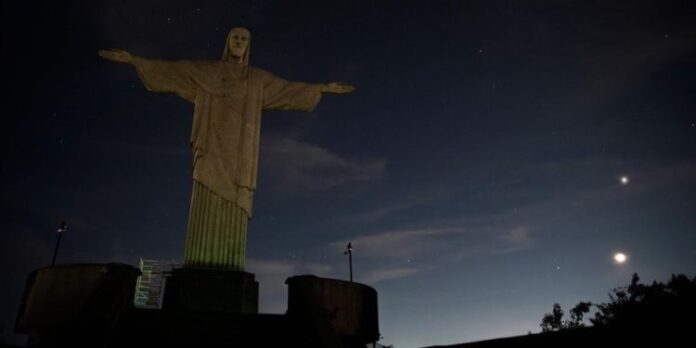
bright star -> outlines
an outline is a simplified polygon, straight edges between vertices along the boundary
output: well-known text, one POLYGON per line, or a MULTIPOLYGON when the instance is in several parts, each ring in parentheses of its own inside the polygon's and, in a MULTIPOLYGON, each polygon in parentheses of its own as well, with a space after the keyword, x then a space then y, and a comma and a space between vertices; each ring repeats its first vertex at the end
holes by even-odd
POLYGON ((627 260, 627 256, 623 253, 619 252, 615 254, 614 255, 614 261, 618 264, 622 264, 626 262, 627 260))
POLYGON ((622 176, 621 178, 620 176, 620 181, 622 185, 625 185, 629 183, 629 178, 626 176, 622 176))

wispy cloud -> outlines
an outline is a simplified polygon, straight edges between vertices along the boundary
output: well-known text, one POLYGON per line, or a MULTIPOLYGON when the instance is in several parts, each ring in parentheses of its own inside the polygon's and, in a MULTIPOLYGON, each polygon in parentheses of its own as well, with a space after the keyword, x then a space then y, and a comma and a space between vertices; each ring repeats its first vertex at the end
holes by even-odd
POLYGON ((263 259, 251 258, 246 261, 246 270, 256 275, 257 281, 261 284, 260 289, 260 296, 263 300, 260 304, 260 311, 267 313, 281 313, 285 311, 287 307, 287 286, 284 281, 290 277, 303 274, 312 274, 317 276, 330 278, 334 276, 335 267, 329 264, 311 263, 307 263, 292 259, 263 259))
MULTIPOLYGON (((481 213, 461 211, 449 217, 431 218, 426 214, 420 219, 413 219, 403 223, 411 226, 347 237, 331 242, 330 246, 337 252, 341 252, 349 241, 361 258, 369 260, 372 270, 366 272, 361 281, 372 283, 417 276, 425 270, 475 256, 494 256, 524 251, 538 246, 539 233, 547 233, 578 219, 579 214, 587 214, 587 206, 599 212, 622 201, 634 199, 671 185, 683 185, 693 183, 696 177, 696 162, 690 161, 676 163, 668 167, 652 167, 648 165, 632 164, 631 183, 624 187, 617 181, 624 165, 617 165, 613 159, 594 159, 545 162, 526 168, 522 175, 543 180, 546 185, 551 185, 553 190, 536 190, 526 182, 510 183, 498 198, 504 204, 491 212, 481 213), (595 173, 586 181, 570 187, 563 177, 574 172, 591 172, 595 168, 606 168, 602 173, 595 173), (615 178, 612 173, 616 167, 615 178)), ((418 204, 418 200, 403 202, 396 200, 393 204, 385 203, 386 208, 377 215, 383 217, 418 204)), ((443 196, 439 203, 444 204, 451 196, 443 196)))
MULTIPOLYGON (((355 253, 369 265, 370 269, 363 269, 356 280, 370 284, 418 276, 429 270, 476 256, 494 256, 525 251, 539 246, 540 233, 546 233, 577 219, 579 214, 585 214, 587 207, 600 211, 621 201, 634 199, 668 186, 696 183, 696 161, 675 162, 672 166, 631 165, 631 184, 623 187, 618 180, 621 171, 612 172, 623 167, 610 159, 543 162, 525 170, 519 175, 536 178, 553 186, 552 190, 535 191, 533 182, 506 183, 510 186, 498 197, 499 201, 507 203, 492 212, 474 213, 459 212, 448 217, 430 218, 425 214, 422 220, 409 220, 402 229, 397 226, 385 230, 377 229, 370 233, 343 237, 328 243, 340 255, 348 242, 352 242, 355 253), (596 173, 585 182, 569 186, 564 178, 568 173, 583 172, 595 168, 605 168, 601 173, 596 173), (517 200, 518 196, 529 197, 517 200), (509 202, 522 203, 516 205, 509 202)), ((258 273, 276 275, 274 282, 284 288, 284 279, 292 275, 307 273, 330 277, 344 270, 344 264, 310 264, 293 261, 278 261, 258 264, 258 273)), ((406 203, 395 201, 393 207, 382 213, 386 216, 420 203, 415 199, 406 203)), ((439 196, 444 203, 454 195, 439 196)))
MULTIPOLYGON (((543 196, 531 203, 520 207, 513 213, 509 211, 502 216, 509 221, 517 216, 524 216, 525 221, 533 226, 551 225, 561 221, 566 221, 578 214, 578 207, 592 207, 596 210, 608 209, 623 201, 634 200, 670 186, 684 186, 696 183, 696 161, 685 161, 659 167, 644 165, 628 171, 616 171, 616 175, 590 180, 582 187, 563 187, 558 184, 558 189, 549 194, 543 196), (619 181, 619 175, 627 174, 632 182, 625 186, 621 185, 619 181)), ((529 173, 556 172, 563 168, 567 172, 591 172, 593 168, 609 168, 616 167, 612 160, 581 160, 575 161, 558 162, 541 165, 529 173)))
POLYGON ((333 153, 327 149, 301 141, 293 137, 268 134, 263 138, 261 152, 261 165, 266 168, 267 172, 282 184, 286 188, 317 190, 325 190, 358 182, 371 182, 379 180, 384 176, 386 163, 385 159, 377 159, 358 161, 345 158, 333 153))
POLYGON ((246 261, 246 267, 249 271, 254 272, 258 276, 266 278, 277 278, 283 281, 289 277, 300 274, 311 274, 319 276, 331 276, 336 268, 332 264, 304 262, 292 259, 256 259, 252 258, 246 261))
POLYGON ((513 228, 499 235, 498 239, 497 248, 493 252, 497 254, 501 254, 513 252, 530 248, 534 245, 534 241, 531 236, 529 228, 525 226, 518 226, 520 227, 513 228))
POLYGON ((430 206, 440 203, 456 193, 449 187, 441 185, 428 184, 423 186, 412 186, 399 191, 399 199, 386 202, 370 201, 363 206, 366 210, 358 213, 346 214, 336 218, 341 222, 345 222, 355 224, 363 224, 372 223, 381 219, 387 217, 417 208, 430 206))
POLYGON ((325 264, 308 263, 303 265, 300 269, 307 273, 322 277, 328 277, 332 276, 334 271, 335 271, 335 267, 331 265, 325 264))
POLYGON ((368 284, 372 284, 377 283, 382 281, 391 280, 413 276, 421 271, 421 269, 414 267, 396 267, 394 268, 382 268, 375 270, 371 271, 366 278, 362 281, 368 284))
POLYGON ((463 258, 479 255, 497 255, 529 249, 535 245, 532 231, 529 227, 520 225, 511 225, 490 220, 485 221, 462 221, 447 227, 388 231, 332 242, 330 247, 341 251, 350 240, 355 251, 361 258, 369 259, 373 267, 361 281, 371 284, 384 281, 416 276, 425 270, 440 266, 445 263, 457 262, 463 258))
POLYGON ((262 277, 283 277, 285 278, 294 274, 297 265, 294 262, 285 260, 252 259, 251 259, 246 260, 246 268, 250 271, 262 277))
POLYGON ((345 248, 346 243, 350 242, 355 246, 359 246, 361 255, 365 257, 380 259, 386 259, 416 257, 433 251, 445 245, 456 236, 465 233, 460 229, 452 228, 450 229, 423 229, 390 231, 356 237, 350 240, 343 240, 332 242, 331 246, 335 249, 339 250, 345 248))

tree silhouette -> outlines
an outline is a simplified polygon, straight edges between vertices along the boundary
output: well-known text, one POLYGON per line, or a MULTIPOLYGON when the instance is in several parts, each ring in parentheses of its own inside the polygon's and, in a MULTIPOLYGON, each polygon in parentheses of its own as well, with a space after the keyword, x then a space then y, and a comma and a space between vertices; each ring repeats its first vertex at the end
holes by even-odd
POLYGON ((540 325, 543 332, 557 331, 564 328, 562 320, 564 313, 559 303, 554 303, 552 312, 545 314, 540 325))
POLYGON ((591 308, 592 304, 591 302, 580 302, 570 310, 571 319, 565 323, 565 328, 576 328, 584 326, 583 319, 585 314, 589 313, 591 308))
POLYGON ((638 274, 634 274, 629 286, 614 289, 610 297, 610 302, 597 305, 598 310, 591 322, 596 326, 602 326, 663 327, 683 325, 696 311, 696 278, 690 279, 683 274, 673 275, 667 283, 654 282, 649 285, 641 284, 638 274))
POLYGON ((554 303, 552 311, 553 312, 545 314, 540 325, 542 329, 542 332, 558 331, 564 329, 570 329, 584 327, 583 319, 585 314, 589 312, 592 305, 592 302, 580 302, 570 310, 570 319, 563 321, 564 312, 559 303, 554 303))
POLYGON ((610 301, 595 305, 589 302, 580 302, 570 310, 570 320, 563 321, 563 311, 560 305, 555 303, 551 312, 544 315, 540 325, 543 332, 556 331, 584 327, 583 318, 594 306, 597 310, 590 322, 596 327, 619 328, 644 328, 654 330, 677 330, 686 329, 693 321, 692 317, 696 310, 696 278, 690 279, 684 275, 672 275, 668 283, 654 282, 649 285, 641 284, 638 274, 632 274, 631 283, 627 286, 613 289, 609 294, 610 301))

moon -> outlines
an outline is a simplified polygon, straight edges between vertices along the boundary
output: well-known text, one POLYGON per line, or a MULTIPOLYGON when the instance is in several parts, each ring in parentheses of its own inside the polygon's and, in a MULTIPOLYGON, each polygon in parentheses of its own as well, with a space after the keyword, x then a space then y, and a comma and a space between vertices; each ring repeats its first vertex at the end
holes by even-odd
POLYGON ((627 258, 626 254, 619 252, 617 253, 615 253, 613 257, 614 261, 618 264, 622 264, 626 262, 627 260, 627 258))

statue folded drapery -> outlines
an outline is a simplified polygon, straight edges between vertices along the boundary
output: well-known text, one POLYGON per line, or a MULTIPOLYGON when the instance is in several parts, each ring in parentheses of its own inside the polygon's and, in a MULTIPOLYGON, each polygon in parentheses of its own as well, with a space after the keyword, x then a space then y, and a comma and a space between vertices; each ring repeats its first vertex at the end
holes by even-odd
POLYGON ((321 86, 282 80, 263 70, 250 67, 244 67, 232 62, 216 61, 179 61, 171 62, 136 58, 133 63, 146 88, 151 91, 172 92, 195 104, 192 131, 190 141, 194 153, 193 168, 193 178, 222 197, 236 204, 251 216, 251 195, 256 187, 261 111, 274 109, 281 110, 312 111, 321 99, 321 86))
POLYGON ((256 188, 261 114, 266 110, 312 111, 320 101, 322 92, 347 93, 353 90, 351 86, 334 83, 327 85, 285 81, 266 71, 248 66, 249 48, 249 32, 242 28, 235 28, 229 33, 222 61, 168 61, 147 59, 133 56, 123 51, 99 51, 104 58, 133 64, 145 87, 150 91, 172 92, 194 104, 194 115, 190 141, 193 152, 193 185, 185 254, 185 265, 189 267, 204 267, 243 270, 244 266, 247 227, 252 211, 252 198, 256 188))

